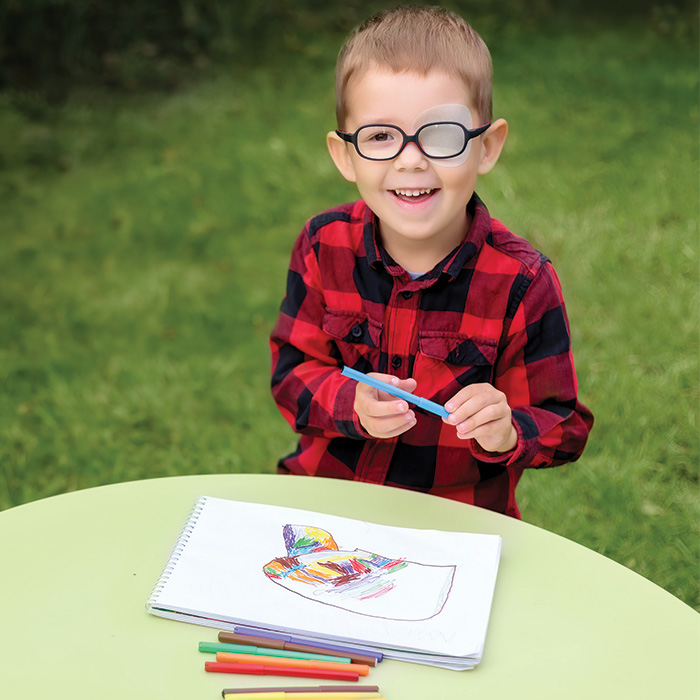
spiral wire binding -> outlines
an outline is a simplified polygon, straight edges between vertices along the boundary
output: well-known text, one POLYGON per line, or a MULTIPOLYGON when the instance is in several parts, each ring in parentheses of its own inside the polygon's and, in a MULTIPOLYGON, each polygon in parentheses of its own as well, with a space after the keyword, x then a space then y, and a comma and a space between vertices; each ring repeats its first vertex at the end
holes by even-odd
POLYGON ((161 574, 150 595, 146 603, 146 608, 149 612, 153 608, 158 598, 180 558, 191 536, 198 519, 201 514, 207 500, 207 496, 200 496, 195 501, 185 521, 174 546, 161 574))

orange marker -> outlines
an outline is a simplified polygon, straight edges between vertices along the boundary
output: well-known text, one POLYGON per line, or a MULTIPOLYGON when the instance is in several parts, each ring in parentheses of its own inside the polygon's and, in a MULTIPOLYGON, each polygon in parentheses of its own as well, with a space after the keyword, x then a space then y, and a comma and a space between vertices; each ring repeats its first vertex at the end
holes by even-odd
POLYGON ((316 669, 331 670, 354 672, 361 676, 366 676, 369 672, 369 666, 365 664, 327 662, 312 660, 303 660, 280 657, 271 657, 259 655, 244 654, 225 652, 216 652, 216 662, 259 664, 263 664, 267 666, 277 666, 316 669))

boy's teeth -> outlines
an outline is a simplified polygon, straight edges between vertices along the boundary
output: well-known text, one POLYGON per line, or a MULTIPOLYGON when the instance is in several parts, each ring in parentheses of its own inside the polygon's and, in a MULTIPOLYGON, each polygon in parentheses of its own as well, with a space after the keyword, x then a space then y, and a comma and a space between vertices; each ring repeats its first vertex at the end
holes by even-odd
POLYGON ((423 194, 427 194, 433 191, 432 189, 410 190, 405 190, 397 189, 393 191, 398 195, 413 197, 417 197, 423 194))

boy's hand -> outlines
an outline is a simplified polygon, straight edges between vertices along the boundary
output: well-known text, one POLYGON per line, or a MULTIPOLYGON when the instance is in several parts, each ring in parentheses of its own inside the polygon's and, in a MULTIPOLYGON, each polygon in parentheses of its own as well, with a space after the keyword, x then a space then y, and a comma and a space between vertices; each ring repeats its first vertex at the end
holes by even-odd
POLYGON ((470 385, 462 389, 444 405, 450 414, 444 421, 456 426, 459 439, 474 439, 485 450, 489 452, 503 453, 512 450, 517 444, 517 433, 511 419, 511 409, 504 394, 489 383, 470 385))
MULTIPOLYGON (((416 417, 406 401, 393 396, 385 392, 358 382, 355 395, 354 408, 365 431, 376 438, 389 438, 397 436, 405 432, 416 424, 416 417)), ((392 384, 397 387, 406 391, 413 392, 416 387, 416 381, 412 379, 401 380, 393 376, 377 373, 370 373, 368 375, 392 384)))

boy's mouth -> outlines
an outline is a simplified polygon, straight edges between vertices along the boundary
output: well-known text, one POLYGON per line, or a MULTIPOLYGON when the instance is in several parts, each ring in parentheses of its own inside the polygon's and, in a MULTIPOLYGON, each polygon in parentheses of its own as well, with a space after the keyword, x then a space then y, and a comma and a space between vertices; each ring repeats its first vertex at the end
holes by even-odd
POLYGON ((435 189, 395 189, 390 191, 400 200, 409 203, 419 203, 425 201, 434 195, 439 190, 435 189))

